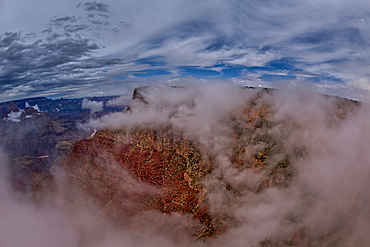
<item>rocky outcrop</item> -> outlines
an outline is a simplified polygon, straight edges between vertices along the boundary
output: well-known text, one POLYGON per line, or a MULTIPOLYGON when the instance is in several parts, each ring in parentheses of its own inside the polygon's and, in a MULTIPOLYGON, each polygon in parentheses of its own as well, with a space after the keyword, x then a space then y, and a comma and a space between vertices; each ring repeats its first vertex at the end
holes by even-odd
POLYGON ((14 112, 19 112, 19 110, 17 106, 16 107, 15 103, 11 102, 7 108, 5 112, 5 116, 7 116, 9 113, 14 112))
MULTIPOLYGON (((188 141, 182 139, 180 135, 164 128, 159 130, 143 129, 127 132, 123 130, 116 131, 112 130, 100 130, 96 132, 95 137, 83 140, 77 141, 68 157, 61 162, 61 166, 67 173, 66 185, 76 187, 84 194, 95 199, 100 206, 101 213, 115 218, 116 221, 127 221, 133 216, 147 210, 159 210, 165 213, 178 212, 191 215, 203 224, 203 229, 195 229, 194 233, 200 237, 211 236, 215 233, 215 228, 207 211, 203 189, 201 181, 211 170, 209 160, 202 159, 200 152, 188 141)), ((79 195, 71 199, 72 201, 77 199, 79 195)))

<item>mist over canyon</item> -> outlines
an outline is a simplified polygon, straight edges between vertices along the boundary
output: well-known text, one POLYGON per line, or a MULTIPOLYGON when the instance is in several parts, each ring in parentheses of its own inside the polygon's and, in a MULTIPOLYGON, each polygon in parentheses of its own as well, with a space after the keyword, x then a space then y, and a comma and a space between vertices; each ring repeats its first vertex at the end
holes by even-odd
POLYGON ((157 84, 136 88, 131 94, 103 99, 84 99, 47 103, 49 111, 29 99, 24 110, 16 101, 5 103, 1 127, 2 138, 0 194, 0 246, 235 246, 366 246, 370 245, 369 196, 369 108, 367 104, 343 98, 319 94, 312 90, 251 88, 219 81, 203 82, 192 79, 182 79, 171 85, 157 84), (70 110, 63 115, 62 105, 70 110))

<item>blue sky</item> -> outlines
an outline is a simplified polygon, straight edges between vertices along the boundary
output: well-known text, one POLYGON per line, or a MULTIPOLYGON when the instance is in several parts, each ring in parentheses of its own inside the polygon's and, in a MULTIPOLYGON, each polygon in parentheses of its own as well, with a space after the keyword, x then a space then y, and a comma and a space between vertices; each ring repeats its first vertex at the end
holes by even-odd
POLYGON ((235 0, 173 1, 165 0, 151 1, 147 0, 127 1, 112 0, 100 2, 25 0, 1 0, 0 5, 0 101, 40 96, 55 98, 122 94, 135 85, 149 84, 155 82, 171 83, 186 76, 201 80, 223 80, 244 85, 273 87, 309 84, 320 92, 368 101, 370 86, 369 72, 370 56, 370 5, 370 1, 316 0, 311 1, 295 0, 235 0))

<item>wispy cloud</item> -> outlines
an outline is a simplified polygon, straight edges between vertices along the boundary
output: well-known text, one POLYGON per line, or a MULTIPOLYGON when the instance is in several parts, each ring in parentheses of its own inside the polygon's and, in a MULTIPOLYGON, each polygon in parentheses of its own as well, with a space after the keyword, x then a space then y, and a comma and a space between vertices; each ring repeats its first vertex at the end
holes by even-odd
MULTIPOLYGON (((171 79, 175 77, 189 75, 188 65, 197 70, 196 74, 190 74, 199 78, 226 78, 257 79, 274 81, 274 78, 290 80, 300 80, 309 73, 311 83, 330 84, 335 81, 350 88, 368 90, 367 84, 370 49, 368 39, 370 35, 368 24, 370 20, 368 13, 370 4, 359 0, 353 2, 328 0, 324 1, 237 1, 173 1, 163 0, 154 2, 142 0, 136 2, 108 0, 103 2, 82 2, 78 4, 67 1, 62 9, 57 11, 51 6, 45 6, 53 15, 44 13, 45 18, 42 24, 34 22, 37 30, 43 30, 43 33, 14 30, 3 35, 1 41, 2 52, 15 52, 15 60, 2 61, 6 71, 13 67, 15 73, 3 72, 1 83, 9 85, 17 80, 5 76, 15 77, 27 75, 23 82, 34 81, 36 77, 41 81, 50 82, 50 77, 58 81, 62 78, 68 78, 72 75, 82 76, 83 80, 95 84, 97 73, 106 80, 120 80, 124 83, 138 78, 121 75, 139 74, 151 78, 171 79), (53 75, 38 72, 48 68, 49 63, 59 64, 53 75), (28 61, 19 59, 19 54, 24 54, 35 48, 28 61), (99 72, 106 70, 106 62, 114 69, 114 75, 99 72), (19 64, 27 64, 32 59, 29 70, 23 65, 23 73, 18 73, 19 64), (8 48, 18 43, 28 47, 19 52, 19 48, 8 48), (77 70, 68 71, 71 67, 68 62, 76 63, 77 58, 77 70), (123 59, 130 60, 129 66, 121 67, 123 59), (72 52, 72 47, 79 46, 76 53, 72 52), (63 53, 66 48, 69 55, 63 53), (46 51, 51 47, 52 53, 46 51)), ((13 27, 17 27, 21 24, 28 27, 22 19, 17 20, 5 16, 0 18, 10 18, 13 27)), ((19 8, 24 12, 27 6, 31 9, 42 2, 32 6, 25 5, 19 8)), ((8 7, 10 13, 15 8, 8 7)), ((76 84, 82 80, 76 80, 76 84)))
POLYGON ((109 5, 105 4, 101 2, 102 3, 92 2, 87 2, 83 5, 85 9, 85 10, 90 11, 95 11, 100 12, 109 13, 109 9, 108 11, 109 5))

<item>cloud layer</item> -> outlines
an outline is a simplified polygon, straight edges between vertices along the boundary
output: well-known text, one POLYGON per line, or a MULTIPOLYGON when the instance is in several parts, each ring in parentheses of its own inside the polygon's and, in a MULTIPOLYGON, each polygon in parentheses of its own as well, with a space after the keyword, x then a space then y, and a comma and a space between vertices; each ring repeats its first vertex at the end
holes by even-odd
POLYGON ((17 19, 4 13, 2 23, 12 23, 6 26, 0 26, 4 31, 1 37, 2 68, 0 80, 1 85, 0 92, 3 99, 37 94, 51 95, 80 93, 87 89, 92 92, 96 90, 106 93, 125 91, 125 84, 133 81, 149 83, 153 80, 166 80, 189 75, 198 78, 234 78, 246 84, 259 84, 255 80, 273 85, 282 80, 299 82, 308 81, 316 85, 322 91, 328 90, 333 94, 345 94, 349 97, 364 99, 363 93, 368 91, 369 35, 368 24, 370 20, 368 16, 369 4, 365 1, 357 1, 349 3, 345 1, 240 1, 178 1, 174 3, 164 0, 154 3, 144 0, 132 2, 111 0, 103 2, 82 2, 78 4, 69 0, 57 9, 39 0, 31 6, 18 0, 19 4, 14 5, 6 0, 3 5, 7 13, 18 13, 23 16, 17 19), (41 5, 49 11, 41 13, 37 6, 41 5), (97 85, 108 85, 104 88, 96 89, 97 85), (34 13, 40 14, 35 19, 34 13))
MULTIPOLYGON (((185 87, 172 88, 160 86, 143 89, 141 94, 146 102, 136 101, 131 103, 132 111, 125 114, 114 114, 89 122, 90 127, 130 128, 168 126, 183 133, 184 138, 192 140, 197 147, 210 157, 214 157, 214 169, 204 182, 211 213, 216 214, 220 211, 237 220, 236 224, 210 242, 214 246, 229 244, 233 246, 257 246, 262 239, 269 238, 275 241, 287 240, 300 229, 309 229, 311 241, 320 246, 330 242, 336 246, 363 245, 370 241, 365 233, 370 226, 363 220, 370 216, 369 211, 362 207, 370 200, 365 191, 368 186, 369 166, 365 149, 368 141, 366 126, 368 122, 369 109, 364 105, 359 111, 350 101, 341 101, 333 97, 326 97, 313 93, 275 91, 270 93, 264 93, 261 98, 255 98, 258 91, 251 89, 241 89, 237 87, 218 83, 204 84, 184 82, 185 87), (233 140, 232 130, 235 124, 232 116, 252 102, 258 108, 269 105, 270 118, 277 124, 268 132, 272 137, 282 141, 279 145, 285 154, 293 157, 299 148, 307 154, 300 159, 293 159, 294 179, 288 188, 268 188, 257 194, 253 191, 258 180, 269 173, 260 174, 247 170, 237 169, 231 162, 231 144, 233 140), (225 183, 233 186, 239 193, 232 193, 225 189, 225 183)), ((254 145, 246 145, 246 153, 255 153, 254 145)), ((261 142, 260 148, 268 144, 261 142)), ((281 159, 277 155, 274 159, 281 159)))
MULTIPOLYGON (((132 223, 118 228, 105 219, 99 218, 94 205, 82 200, 70 210, 67 202, 58 197, 46 201, 53 202, 48 206, 36 207, 24 198, 14 198, 14 193, 10 193, 5 180, 1 180, 0 192, 3 198, 3 208, 0 212, 13 223, 10 228, 6 224, 1 226, 12 230, 4 232, 9 247, 16 243, 46 246, 53 239, 61 239, 62 246, 118 246, 123 244, 127 246, 226 246, 258 246, 261 241, 267 238, 273 241, 296 241, 292 236, 305 228, 309 233, 308 239, 315 245, 324 246, 329 243, 337 246, 367 246, 370 242, 368 235, 370 214, 366 206, 370 199, 367 193, 369 183, 368 130, 370 109, 365 105, 358 107, 356 103, 345 100, 313 93, 276 90, 268 92, 256 89, 247 89, 225 83, 179 80, 176 88, 160 85, 143 88, 140 93, 144 100, 134 100, 131 104, 131 112, 117 113, 91 120, 85 127, 109 128, 138 128, 167 126, 182 134, 184 138, 190 140, 208 157, 212 157, 214 169, 204 181, 210 213, 214 216, 222 214, 232 220, 225 231, 213 238, 205 241, 194 241, 186 237, 186 230, 191 221, 186 215, 174 214, 166 215, 153 211, 137 216, 132 223), (255 114, 264 109, 268 109, 266 117, 273 127, 265 133, 263 129, 255 128, 253 134, 258 141, 244 144, 246 163, 253 158, 256 151, 266 148, 268 141, 262 139, 264 135, 276 140, 280 151, 269 159, 272 165, 287 155, 291 157, 294 175, 288 187, 271 186, 256 193, 256 187, 272 170, 254 170, 246 166, 236 167, 232 160, 234 129, 243 126, 248 129, 255 114), (33 222, 32 234, 16 238, 14 234, 22 230, 33 222), (231 186, 233 190, 227 190, 225 185, 231 186)), ((52 173, 63 180, 63 172, 56 169, 52 173)), ((140 191, 140 183, 134 187, 140 191)), ((2 167, 6 166, 6 162, 2 160, 2 167)))

